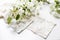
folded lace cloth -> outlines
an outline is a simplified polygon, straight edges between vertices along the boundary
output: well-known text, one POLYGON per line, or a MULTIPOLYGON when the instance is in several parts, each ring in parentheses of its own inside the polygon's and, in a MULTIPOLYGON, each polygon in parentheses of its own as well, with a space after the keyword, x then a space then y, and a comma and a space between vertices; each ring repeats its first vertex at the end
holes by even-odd
POLYGON ((57 25, 49 21, 43 19, 39 17, 37 17, 33 20, 35 21, 27 28, 30 30, 35 34, 40 36, 46 39, 52 30, 52 29, 57 25))

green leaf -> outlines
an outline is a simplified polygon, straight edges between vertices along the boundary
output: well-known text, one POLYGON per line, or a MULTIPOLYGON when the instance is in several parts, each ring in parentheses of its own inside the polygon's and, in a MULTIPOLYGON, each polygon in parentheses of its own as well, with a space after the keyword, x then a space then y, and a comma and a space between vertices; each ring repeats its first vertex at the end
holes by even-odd
POLYGON ((31 2, 31 0, 28 1, 31 2))
POLYGON ((23 12, 22 17, 25 18, 26 14, 24 13, 23 12))
POLYGON ((27 9, 28 12, 31 12, 30 9, 27 9))
POLYGON ((39 2, 42 0, 37 0, 39 2))
POLYGON ((57 0, 55 0, 56 4, 59 4, 59 1, 57 0))
POLYGON ((60 5, 58 3, 57 5, 56 3, 55 8, 60 8, 60 5))
POLYGON ((47 1, 48 4, 51 4, 49 3, 51 2, 47 1))
POLYGON ((43 2, 47 2, 47 0, 40 0, 43 2))
POLYGON ((17 20, 21 17, 19 16, 21 15, 17 14, 16 19, 17 20))
POLYGON ((57 13, 60 14, 60 10, 56 10, 57 13))
POLYGON ((7 23, 10 24, 12 20, 12 18, 10 17, 7 18, 7 23))
POLYGON ((18 7, 13 6, 13 10, 11 11, 16 12, 19 10, 18 7))
POLYGON ((23 10, 26 11, 27 7, 23 7, 23 10))

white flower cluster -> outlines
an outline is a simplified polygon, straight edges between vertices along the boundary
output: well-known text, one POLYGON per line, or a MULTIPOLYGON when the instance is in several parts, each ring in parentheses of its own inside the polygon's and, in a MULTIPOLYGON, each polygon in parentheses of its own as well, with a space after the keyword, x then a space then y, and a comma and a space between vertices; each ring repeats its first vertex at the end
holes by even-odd
POLYGON ((51 14, 53 14, 53 16, 57 17, 55 18, 60 18, 60 1, 58 0, 54 0, 54 4, 52 5, 51 6, 51 14))
POLYGON ((40 6, 38 1, 36 0, 17 0, 20 2, 18 2, 14 5, 13 5, 12 9, 10 9, 9 13, 10 13, 7 18, 7 22, 9 25, 14 18, 16 21, 19 21, 31 18, 33 15, 34 17, 36 13, 37 14, 39 9, 38 6, 40 6))

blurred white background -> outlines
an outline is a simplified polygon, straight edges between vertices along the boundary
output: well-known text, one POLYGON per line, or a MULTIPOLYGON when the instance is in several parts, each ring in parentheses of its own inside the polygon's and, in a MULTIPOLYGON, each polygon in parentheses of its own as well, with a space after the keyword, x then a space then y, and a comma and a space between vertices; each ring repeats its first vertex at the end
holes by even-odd
MULTIPOLYGON (((10 31, 10 30, 5 23, 3 19, 0 19, 0 40, 44 40, 46 39, 44 39, 41 37, 37 35, 36 35, 29 30, 27 30, 27 29, 22 32, 21 34, 17 34, 12 31, 10 31)), ((44 6, 44 8, 45 9, 41 10, 41 14, 40 15, 42 16, 39 16, 45 19, 53 22, 57 24, 57 25, 53 30, 46 40, 55 40, 60 40, 60 19, 57 19, 53 17, 53 16, 49 14, 49 7, 48 6, 44 6)), ((9 10, 7 9, 11 7, 7 5, 14 4, 15 4, 17 0, 0 0, 0 15, 5 15, 5 9, 9 10), (3 12, 2 13, 2 11, 3 11, 3 12)), ((53 0, 50 0, 51 3, 53 3, 53 0)))

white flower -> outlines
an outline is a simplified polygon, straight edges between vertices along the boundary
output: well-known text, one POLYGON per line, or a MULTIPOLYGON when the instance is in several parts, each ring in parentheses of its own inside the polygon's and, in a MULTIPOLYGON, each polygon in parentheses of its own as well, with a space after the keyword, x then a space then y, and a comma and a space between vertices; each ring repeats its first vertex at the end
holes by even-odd
POLYGON ((23 12, 24 14, 24 11, 21 7, 19 10, 19 14, 22 15, 23 12))

